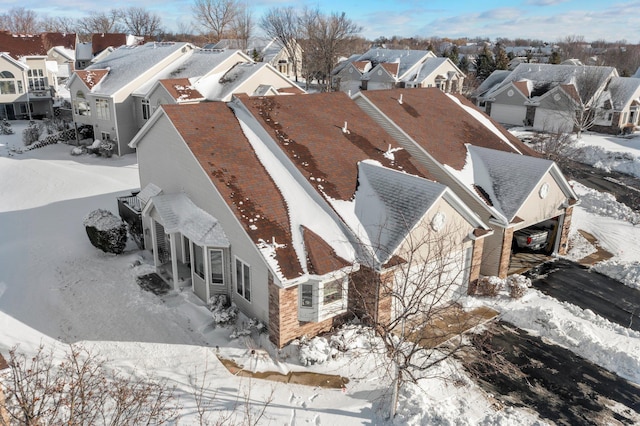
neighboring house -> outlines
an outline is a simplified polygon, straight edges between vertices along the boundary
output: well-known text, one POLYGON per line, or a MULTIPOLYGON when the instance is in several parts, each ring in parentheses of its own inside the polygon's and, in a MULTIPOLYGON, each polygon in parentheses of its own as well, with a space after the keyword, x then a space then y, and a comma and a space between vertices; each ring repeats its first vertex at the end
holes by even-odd
POLYGON ((238 49, 243 51, 254 60, 261 62, 268 63, 281 73, 290 79, 296 79, 295 71, 300 74, 302 67, 302 50, 299 44, 295 43, 294 51, 297 53, 292 58, 279 40, 266 38, 251 38, 247 43, 243 43, 242 40, 234 39, 225 39, 221 40, 217 43, 204 46, 205 49, 229 49, 233 50, 238 49))
POLYGON ((617 134, 628 124, 637 125, 637 107, 638 97, 635 89, 637 85, 635 79, 619 77, 615 68, 599 66, 533 64, 519 64, 513 71, 496 71, 481 85, 474 95, 475 103, 495 120, 506 125, 530 126, 536 130, 554 132, 571 132, 574 128, 576 111, 586 108, 595 108, 596 113, 592 128, 597 131, 617 134))
POLYGON ((390 318, 395 314, 391 302, 377 298, 380 287, 412 253, 437 252, 439 256, 458 259, 457 269, 448 271, 461 292, 478 280, 483 241, 491 231, 450 189, 432 180, 429 171, 415 160, 388 133, 342 92, 295 96, 255 97, 240 94, 229 103, 215 102, 181 105, 162 105, 130 144, 137 150, 141 189, 134 201, 142 218, 146 246, 152 249, 157 270, 176 288, 189 287, 204 301, 216 294, 226 294, 248 316, 267 323, 271 340, 280 347, 303 335, 311 336, 331 328, 362 306, 356 295, 369 292, 378 317, 390 318), (437 251, 431 242, 415 249, 410 242, 423 239, 429 233, 440 237, 437 251))
POLYGON ((114 50, 121 46, 132 45, 139 44, 137 39, 133 40, 124 33, 99 33, 92 34, 90 42, 82 42, 77 43, 75 51, 75 69, 80 70, 84 69, 93 63, 98 62, 103 59, 114 50))
POLYGON ((296 84, 266 63, 255 63, 245 54, 238 50, 223 50, 195 49, 189 58, 174 67, 169 67, 133 93, 136 100, 136 114, 140 128, 161 104, 176 104, 209 101, 230 101, 233 94, 244 93, 251 95, 263 95, 298 94, 304 93, 296 84))
POLYGON ((398 89, 391 91, 366 91, 354 95, 355 102, 394 137, 396 141, 427 169, 436 181, 451 188, 479 217, 493 229, 493 234, 485 239, 481 271, 483 275, 506 277, 509 268, 513 235, 515 231, 549 220, 553 221, 554 227, 550 252, 562 254, 566 253, 573 206, 577 201, 576 195, 555 163, 541 158, 523 143, 489 119, 463 98, 446 94, 434 89, 398 89))
POLYGON ((70 77, 75 69, 75 50, 62 47, 63 46, 55 46, 47 51, 47 56, 51 61, 55 62, 58 71, 56 74, 58 80, 58 84, 70 77))
POLYGON ((27 65, 14 59, 9 55, 5 53, 0 53, 0 119, 7 119, 11 120, 27 118, 30 112, 29 107, 29 98, 27 92, 27 73, 28 69, 27 65))
POLYGON ((57 96, 59 79, 68 77, 71 61, 68 55, 75 48, 76 34, 46 33, 31 36, 15 35, 5 32, 0 32, 0 50, 5 56, 2 62, 6 68, 0 65, 0 70, 3 87, 0 93, 0 118, 17 119, 39 118, 52 117, 54 113, 54 100, 57 96), (7 57, 26 65, 19 70, 6 62, 7 57))
POLYGON ((117 154, 122 155, 133 151, 127 144, 161 104, 186 103, 205 101, 228 101, 233 93, 262 94, 277 94, 304 93, 290 80, 280 74, 268 64, 257 64, 241 51, 200 49, 186 43, 148 43, 141 46, 124 46, 117 49, 103 60, 75 74, 69 84, 76 124, 92 126, 95 139, 117 141, 117 154))
POLYGON ((173 66, 195 49, 193 45, 186 43, 152 43, 136 46, 122 46, 115 50, 103 60, 84 69, 76 71, 70 79, 68 85, 73 111, 73 118, 76 126, 90 126, 96 139, 113 141, 116 147, 114 152, 118 155, 123 155, 134 151, 127 145, 140 128, 135 116, 135 105, 133 93, 167 67, 173 66))
POLYGON ((352 56, 338 65, 332 72, 335 87, 344 92, 354 94, 361 90, 378 90, 382 89, 435 87, 447 93, 461 93, 465 76, 449 58, 436 57, 432 51, 402 50, 397 50, 374 48, 364 54, 352 56))

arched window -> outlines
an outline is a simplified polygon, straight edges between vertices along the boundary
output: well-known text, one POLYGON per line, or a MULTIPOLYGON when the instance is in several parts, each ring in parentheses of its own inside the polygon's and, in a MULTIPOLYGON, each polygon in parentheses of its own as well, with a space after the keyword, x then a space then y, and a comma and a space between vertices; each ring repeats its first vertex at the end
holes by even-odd
POLYGON ((9 71, 3 70, 5 71, 0 71, 0 95, 9 94, 16 94, 16 84, 14 74, 9 71))
POLYGON ((91 116, 91 110, 89 102, 87 101, 83 92, 81 91, 77 91, 74 101, 74 112, 76 115, 87 116, 91 116))

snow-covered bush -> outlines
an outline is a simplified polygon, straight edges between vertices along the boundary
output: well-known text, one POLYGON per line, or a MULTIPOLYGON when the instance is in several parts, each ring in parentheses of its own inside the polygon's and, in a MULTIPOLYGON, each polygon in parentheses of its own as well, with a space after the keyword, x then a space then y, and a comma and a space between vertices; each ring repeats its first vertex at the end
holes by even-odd
POLYGON ((10 123, 5 117, 0 123, 0 134, 9 135, 13 134, 14 132, 10 123))
POLYGON ((504 281, 499 278, 494 276, 489 277, 481 277, 478 281, 474 294, 480 296, 488 296, 493 297, 497 296, 501 289, 504 281))
POLYGON ((261 333, 267 330, 265 325, 260 321, 256 319, 250 319, 245 323, 244 321, 236 327, 230 335, 230 339, 235 339, 241 337, 250 335, 254 332, 261 333))
POLYGON ((332 348, 326 338, 318 336, 311 339, 304 337, 300 339, 299 348, 299 359, 302 365, 306 366, 314 364, 321 364, 329 360, 338 351, 334 348, 332 348))
POLYGON ((106 140, 108 141, 102 141, 99 146, 99 154, 104 157, 111 157, 113 154, 115 148, 115 144, 113 142, 106 140))
POLYGON ((222 294, 218 295, 213 295, 208 301, 208 307, 211 313, 214 323, 219 324, 228 324, 233 322, 236 320, 238 312, 236 305, 231 303, 226 295, 222 294))
POLYGON ((23 135, 22 139, 25 146, 28 146, 38 141, 43 132, 44 126, 42 122, 30 121, 30 122, 27 128, 23 130, 23 135))
POLYGON ((126 245, 128 233, 126 224, 118 217, 109 211, 103 209, 99 209, 93 211, 86 216, 83 221, 89 239, 94 247, 98 248, 106 253, 120 254, 123 252, 126 245))
POLYGON ((516 299, 520 298, 525 295, 527 290, 531 285, 531 280, 525 276, 517 274, 514 274, 506 278, 506 284, 509 290, 510 297, 516 299))

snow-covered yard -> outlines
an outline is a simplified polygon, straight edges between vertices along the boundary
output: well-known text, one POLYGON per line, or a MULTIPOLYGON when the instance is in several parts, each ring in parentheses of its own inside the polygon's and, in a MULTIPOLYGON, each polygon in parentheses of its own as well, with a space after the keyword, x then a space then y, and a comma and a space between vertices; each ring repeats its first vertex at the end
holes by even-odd
MULTIPOLYGON (((197 420, 193 397, 192 377, 198 376, 214 394, 212 419, 241 405, 246 396, 257 409, 269 400, 263 423, 280 424, 384 424, 390 383, 384 367, 365 350, 354 350, 322 364, 303 368, 293 351, 282 351, 275 360, 254 349, 267 342, 265 337, 230 339, 231 328, 213 326, 209 310, 189 291, 175 292, 161 298, 138 287, 134 277, 150 270, 151 259, 130 243, 124 254, 117 256, 103 253, 91 246, 81 222, 90 211, 103 207, 117 213, 116 197, 139 187, 136 156, 105 158, 89 155, 71 156, 71 145, 57 144, 17 154, 12 148, 21 146, 22 122, 13 122, 14 135, 0 135, 0 325, 0 352, 6 356, 8 349, 19 344, 21 351, 31 352, 41 344, 64 350, 67 343, 79 343, 109 359, 109 365, 132 374, 151 373, 176 385, 181 409, 180 424, 191 424, 197 420), (245 378, 230 374, 217 359, 218 354, 256 371, 309 370, 351 378, 345 389, 329 389, 245 378)), ((613 324, 590 312, 556 300, 531 289, 522 300, 514 301, 505 296, 493 300, 465 298, 467 306, 490 303, 509 322, 568 348, 631 381, 640 384, 640 333, 613 324)), ((536 414, 524 409, 508 407, 496 410, 486 396, 452 360, 439 366, 432 376, 402 389, 397 424, 528 425, 546 424, 536 414)), ((584 200, 575 210, 573 221, 574 257, 590 252, 587 241, 579 238, 577 228, 591 232, 614 257, 596 269, 623 280, 627 285, 640 287, 640 229, 637 214, 609 197, 575 184, 575 189, 584 200)), ((591 144, 593 152, 628 148, 629 170, 640 170, 640 138, 617 142, 609 137, 587 134, 580 143, 591 144)), ((599 162, 611 161, 612 167, 618 156, 600 155, 599 162)))

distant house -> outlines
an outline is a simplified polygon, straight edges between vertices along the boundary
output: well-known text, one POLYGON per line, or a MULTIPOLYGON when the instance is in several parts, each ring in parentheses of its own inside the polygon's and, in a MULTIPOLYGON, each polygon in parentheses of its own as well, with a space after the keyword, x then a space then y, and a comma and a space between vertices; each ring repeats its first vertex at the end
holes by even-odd
POLYGON ((75 53, 75 69, 80 70, 84 69, 93 63, 98 62, 114 50, 121 46, 141 44, 139 39, 130 37, 123 33, 98 33, 91 35, 91 41, 87 42, 81 42, 77 43, 75 53))
POLYGON ((251 39, 246 43, 241 40, 235 39, 224 39, 214 44, 204 46, 205 49, 222 49, 241 50, 248 55, 255 61, 260 62, 268 63, 282 74, 291 79, 296 79, 295 72, 301 73, 302 67, 302 50, 299 44, 296 43, 294 48, 295 54, 293 58, 278 39, 262 38, 257 37, 251 39))
POLYGON ((440 235, 438 248, 427 242, 418 250, 457 260, 455 269, 446 271, 462 292, 478 280, 483 242, 491 233, 488 227, 452 190, 432 180, 430 172, 343 92, 308 95, 268 97, 235 96, 230 103, 215 102, 183 105, 162 105, 130 144, 137 150, 141 188, 137 198, 147 247, 152 248, 156 268, 175 288, 190 287, 203 301, 216 294, 226 294, 247 315, 267 323, 271 340, 280 347, 301 336, 311 336, 330 329, 361 306, 356 295, 369 292, 378 317, 393 318, 395 310, 390 301, 379 297, 378 289, 412 253, 411 241, 423 241, 427 234, 440 235))
POLYGON ((617 134, 628 125, 635 126, 638 122, 638 105, 640 101, 638 89, 638 79, 619 77, 615 68, 598 66, 535 64, 522 63, 512 71, 496 71, 481 85, 474 95, 476 104, 495 120, 506 125, 529 126, 536 130, 554 132, 571 132, 574 128, 574 117, 575 111, 585 107, 595 109, 596 113, 591 128, 596 131, 617 134))
POLYGON ((187 43, 154 43, 137 46, 121 46, 102 60, 81 71, 77 71, 70 81, 69 88, 74 108, 74 120, 77 125, 92 126, 95 139, 117 141, 117 155, 133 152, 128 144, 157 108, 163 104, 229 100, 233 93, 263 94, 303 93, 295 84, 267 64, 256 64, 246 55, 240 51, 204 50, 187 43))
POLYGON ((53 117, 54 111, 54 100, 57 95, 59 80, 68 77, 72 60, 68 55, 75 48, 76 34, 46 33, 35 35, 16 35, 5 32, 0 32, 0 52, 4 52, 0 64, 0 118, 17 119, 40 118, 53 117), (15 68, 16 61, 25 65, 15 68))
POLYGON ((344 92, 354 94, 361 90, 374 90, 400 88, 414 88, 435 87, 447 93, 461 93, 465 76, 450 59, 437 57, 432 51, 398 50, 375 48, 361 55, 354 55, 341 63, 333 70, 332 75, 335 87, 344 92))
POLYGON ((447 186, 461 198, 494 232, 484 240, 481 274, 505 277, 508 273, 514 232, 547 221, 553 223, 554 229, 549 251, 562 254, 566 252, 573 206, 577 201, 576 195, 556 164, 538 157, 536 153, 461 97, 446 94, 434 89, 398 89, 391 91, 364 91, 354 95, 354 101, 393 136, 396 141, 427 169, 436 181, 447 186))

